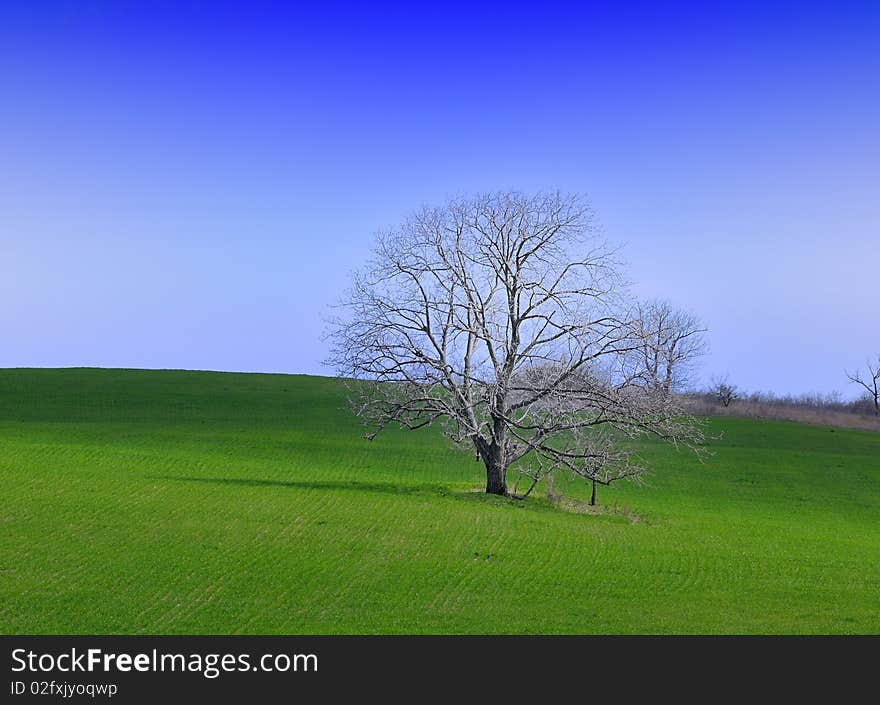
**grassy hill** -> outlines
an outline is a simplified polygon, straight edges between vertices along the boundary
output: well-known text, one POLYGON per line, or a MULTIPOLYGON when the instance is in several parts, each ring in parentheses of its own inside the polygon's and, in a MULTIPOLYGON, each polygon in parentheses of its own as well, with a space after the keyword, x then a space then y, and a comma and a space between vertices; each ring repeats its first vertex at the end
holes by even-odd
MULTIPOLYGON (((741 633, 880 632, 880 433, 731 418, 712 420, 712 430, 725 434, 707 464, 658 444, 645 444, 644 452, 655 471, 645 486, 624 485, 600 491, 600 502, 620 510, 597 516, 556 509, 541 495, 522 503, 480 495, 481 467, 472 456, 456 452, 435 431, 391 431, 369 444, 346 410, 338 381, 317 377, 172 371, 70 369, 0 371, 0 633, 741 633)), ((588 489, 573 482, 561 483, 566 495, 585 497, 588 489)))

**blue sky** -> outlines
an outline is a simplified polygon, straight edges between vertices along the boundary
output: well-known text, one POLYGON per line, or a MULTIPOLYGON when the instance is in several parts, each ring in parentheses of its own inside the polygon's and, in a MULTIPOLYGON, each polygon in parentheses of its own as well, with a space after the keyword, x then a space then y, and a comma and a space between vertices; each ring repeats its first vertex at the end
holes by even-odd
POLYGON ((703 376, 725 373, 747 390, 854 392, 842 374, 880 350, 878 266, 880 242, 880 3, 739 3, 451 4, 352 4, 121 2, 3 3, 0 15, 0 366, 119 366, 325 373, 322 316, 368 251, 373 231, 393 225, 414 208, 456 194, 499 189, 579 191, 589 196, 608 240, 622 245, 636 293, 664 297, 703 316, 712 332, 703 376))

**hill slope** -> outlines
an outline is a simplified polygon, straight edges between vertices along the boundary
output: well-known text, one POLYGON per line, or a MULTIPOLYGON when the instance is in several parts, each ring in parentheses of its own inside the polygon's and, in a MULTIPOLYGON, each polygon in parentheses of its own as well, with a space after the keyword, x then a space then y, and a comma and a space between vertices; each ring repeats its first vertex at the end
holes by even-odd
MULTIPOLYGON (((643 448, 655 472, 645 487, 626 485, 599 493, 601 503, 629 507, 629 514, 585 515, 554 509, 541 496, 522 504, 478 494, 482 470, 473 457, 452 450, 436 432, 391 432, 368 444, 346 410, 338 381, 316 377, 172 371, 68 369, 0 371, 0 633, 629 633, 880 632, 880 434, 744 419, 714 419, 713 430, 725 433, 708 464, 654 443, 643 448)), ((563 482, 566 494, 584 496, 587 488, 563 482)))

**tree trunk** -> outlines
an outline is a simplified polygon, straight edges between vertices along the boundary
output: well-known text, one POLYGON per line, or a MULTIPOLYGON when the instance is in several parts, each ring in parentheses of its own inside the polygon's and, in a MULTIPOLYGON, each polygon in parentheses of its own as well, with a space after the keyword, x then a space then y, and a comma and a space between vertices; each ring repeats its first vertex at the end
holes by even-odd
POLYGON ((486 488, 486 493, 505 496, 507 495, 507 491, 505 475, 505 470, 500 463, 490 461, 486 463, 486 473, 487 477, 486 488))
POLYGON ((590 506, 595 506, 597 502, 597 482, 594 478, 592 481, 592 492, 590 502, 590 506))
POLYGON ((508 494, 506 484, 507 460, 505 450, 506 429, 503 419, 496 416, 493 420, 493 428, 492 441, 485 446, 484 462, 486 466, 487 476, 486 493, 505 496, 508 494))

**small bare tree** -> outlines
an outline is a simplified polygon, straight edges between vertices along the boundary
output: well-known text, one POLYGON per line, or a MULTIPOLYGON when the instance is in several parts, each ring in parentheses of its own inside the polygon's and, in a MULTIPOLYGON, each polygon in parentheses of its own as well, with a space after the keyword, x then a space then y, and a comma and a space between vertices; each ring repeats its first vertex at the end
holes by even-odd
POLYGON ((880 417, 880 354, 878 354, 877 363, 872 363, 869 359, 866 363, 867 374, 863 376, 862 370, 857 370, 852 373, 846 371, 846 375, 850 381, 859 385, 865 389, 869 399, 873 404, 874 414, 880 417))
POLYGON ((356 277, 341 304, 344 314, 331 322, 332 351, 329 361, 340 375, 361 381, 352 384, 352 406, 370 427, 369 439, 391 422, 413 429, 441 422, 449 438, 471 448, 486 467, 486 493, 508 495, 508 472, 513 467, 528 480, 527 495, 541 479, 561 468, 603 485, 644 472, 622 442, 646 434, 698 448, 703 439, 700 427, 671 399, 647 384, 644 369, 633 368, 630 355, 641 346, 640 326, 626 315, 614 255, 593 233, 590 210, 579 197, 554 194, 499 193, 449 201, 444 207, 420 209, 398 228, 378 235, 372 260, 356 277))
POLYGON ((726 408, 734 401, 739 398, 739 394, 737 386, 730 383, 726 376, 720 378, 716 377, 711 380, 709 391, 712 396, 726 408))
POLYGON ((692 381, 698 359, 707 353, 708 347, 704 335, 707 330, 698 317, 692 313, 674 308, 670 301, 654 300, 639 305, 633 320, 637 326, 636 335, 639 345, 635 352, 637 368, 645 375, 645 383, 662 395, 667 396, 674 391, 681 391, 692 381))

